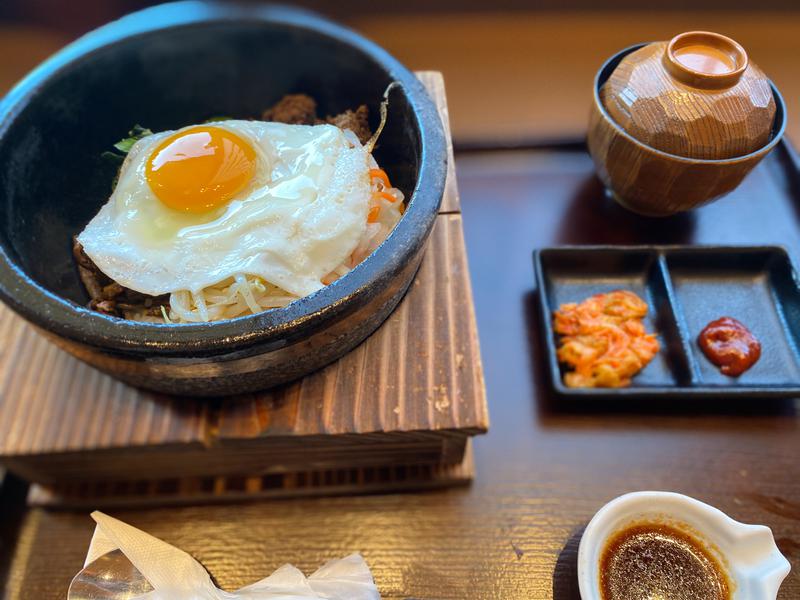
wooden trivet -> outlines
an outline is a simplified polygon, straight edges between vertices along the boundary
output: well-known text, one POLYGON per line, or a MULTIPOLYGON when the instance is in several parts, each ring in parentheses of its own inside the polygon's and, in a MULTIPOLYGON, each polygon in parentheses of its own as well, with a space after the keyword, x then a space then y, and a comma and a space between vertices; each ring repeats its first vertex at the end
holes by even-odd
POLYGON ((70 482, 50 486, 32 485, 27 502, 33 506, 89 510, 135 506, 215 503, 277 498, 400 492, 443 488, 469 484, 475 474, 471 446, 469 442, 462 462, 455 464, 417 464, 317 470, 267 474, 262 476, 228 476, 181 478, 163 480, 70 482))
MULTIPOLYGON (((456 473, 471 473, 462 466, 469 437, 487 431, 488 415, 451 147, 450 168, 443 204, 418 275, 405 298, 381 328, 347 356, 304 379, 267 392, 240 397, 196 401, 151 393, 130 387, 82 363, 51 344, 4 306, 0 313, 0 463, 27 480, 51 486, 48 503, 67 496, 61 487, 67 483, 87 486, 128 481, 165 481, 228 476, 262 478, 270 475, 416 465, 450 465, 456 473)), ((417 73, 440 109, 447 130, 448 123, 443 81, 439 72, 417 73)), ((32 499, 45 498, 45 491, 38 488, 32 499)), ((441 481, 464 479, 457 475, 441 477, 441 481)), ((271 489, 292 490, 292 486, 280 486, 271 489)))

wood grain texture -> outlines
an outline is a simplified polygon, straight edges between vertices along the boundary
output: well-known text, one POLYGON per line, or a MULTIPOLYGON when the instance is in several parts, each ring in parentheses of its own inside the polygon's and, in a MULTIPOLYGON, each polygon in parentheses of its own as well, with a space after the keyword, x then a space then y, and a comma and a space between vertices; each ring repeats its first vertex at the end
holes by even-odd
POLYGON ((479 430, 486 427, 486 410, 481 391, 480 359, 474 361, 477 341, 474 330, 462 326, 463 315, 471 315, 469 281, 459 214, 439 216, 422 266, 406 298, 377 333, 338 362, 289 386, 247 398, 223 399, 218 422, 218 438, 222 440, 275 435, 365 433, 373 432, 460 429, 479 430), (471 401, 476 395, 482 398, 477 402, 471 401))
POLYGON ((774 148, 777 138, 772 140, 758 150, 742 157, 709 161, 663 153, 643 144, 618 128, 603 107, 599 95, 595 94, 591 108, 587 144, 599 177, 620 204, 637 213, 648 216, 667 216, 697 208, 733 191, 750 171, 774 148))
POLYGON ((751 62, 736 84, 724 89, 704 89, 687 85, 675 78, 666 67, 664 57, 668 46, 668 42, 657 42, 646 46, 626 56, 614 71, 600 90, 601 102, 615 122, 636 139, 656 149, 681 156, 700 159, 726 159, 745 155, 760 149, 769 139, 775 115, 776 107, 769 81, 757 65, 751 62))
POLYGON ((448 150, 448 172, 445 191, 440 209, 440 213, 456 213, 460 212, 459 196, 456 188, 455 163, 453 159, 453 144, 448 101, 442 73, 438 71, 417 71, 416 74, 425 85, 430 95, 438 109, 446 137, 448 150))
MULTIPOLYGON (((49 343, 3 306, 0 310, 0 460, 13 471, 30 480, 49 483, 59 480, 140 478, 150 472, 150 477, 161 478, 191 475, 254 474, 305 466, 319 468, 416 462, 462 461, 466 437, 484 432, 489 423, 472 298, 461 223, 451 153, 450 176, 445 195, 446 210, 437 219, 423 263, 408 294, 383 326, 350 354, 303 380, 259 394, 211 401, 194 401, 140 391, 86 366, 49 343)), ((419 74, 437 102, 445 102, 443 82, 438 73, 419 74)))

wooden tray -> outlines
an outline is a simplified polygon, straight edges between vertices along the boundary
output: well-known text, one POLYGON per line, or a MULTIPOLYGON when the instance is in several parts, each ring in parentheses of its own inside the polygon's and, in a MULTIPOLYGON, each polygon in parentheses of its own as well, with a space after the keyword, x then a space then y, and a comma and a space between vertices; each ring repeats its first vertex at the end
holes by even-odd
MULTIPOLYGON (((196 401, 159 395, 129 387, 87 366, 53 346, 4 306, 0 311, 0 464, 29 481, 54 486, 47 502, 63 497, 64 484, 94 481, 163 480, 231 476, 248 478, 271 474, 404 465, 463 465, 468 437, 487 431, 488 415, 451 147, 450 170, 444 200, 422 266, 406 297, 382 327, 351 353, 324 369, 292 384, 268 392, 240 397, 196 401)), ((418 73, 439 106, 446 129, 448 121, 443 81, 439 73, 418 73)), ((36 499, 48 495, 40 490, 36 499)))

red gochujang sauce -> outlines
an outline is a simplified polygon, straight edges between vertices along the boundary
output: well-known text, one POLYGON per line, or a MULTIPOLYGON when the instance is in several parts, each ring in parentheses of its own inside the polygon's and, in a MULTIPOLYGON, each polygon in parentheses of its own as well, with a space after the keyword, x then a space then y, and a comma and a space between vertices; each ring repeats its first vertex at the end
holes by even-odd
POLYGON ((710 323, 703 329, 698 338, 698 343, 709 360, 720 368, 723 374, 731 376, 738 376, 746 371, 759 360, 761 353, 761 344, 745 325, 731 317, 723 317, 710 323))

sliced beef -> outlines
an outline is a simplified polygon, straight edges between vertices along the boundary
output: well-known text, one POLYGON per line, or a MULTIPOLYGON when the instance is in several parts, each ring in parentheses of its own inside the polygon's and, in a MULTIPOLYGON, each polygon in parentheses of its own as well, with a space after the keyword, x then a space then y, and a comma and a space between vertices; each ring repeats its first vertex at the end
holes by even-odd
POLYGON ((291 94, 283 97, 280 101, 270 108, 264 111, 261 118, 265 121, 272 121, 289 124, 301 124, 312 125, 317 122, 316 107, 316 100, 305 94, 291 94))
POLYGON ((161 306, 169 307, 169 295, 153 296, 140 293, 125 287, 114 281, 103 273, 86 254, 77 238, 73 238, 73 252, 78 268, 80 278, 90 298, 89 308, 108 315, 129 318, 129 315, 142 314, 157 316, 161 316, 161 306))
POLYGON ((327 117, 326 121, 342 129, 349 129, 354 132, 363 145, 373 136, 369 124, 369 108, 365 105, 361 105, 355 111, 347 110, 339 115, 327 117))
POLYGON ((305 94, 291 94, 285 96, 272 107, 264 111, 262 115, 262 120, 291 124, 302 124, 311 125, 323 123, 332 124, 342 129, 351 129, 362 143, 366 143, 372 136, 369 124, 369 108, 365 105, 361 105, 355 110, 349 110, 334 116, 329 116, 323 120, 318 118, 316 101, 311 97, 305 94))

